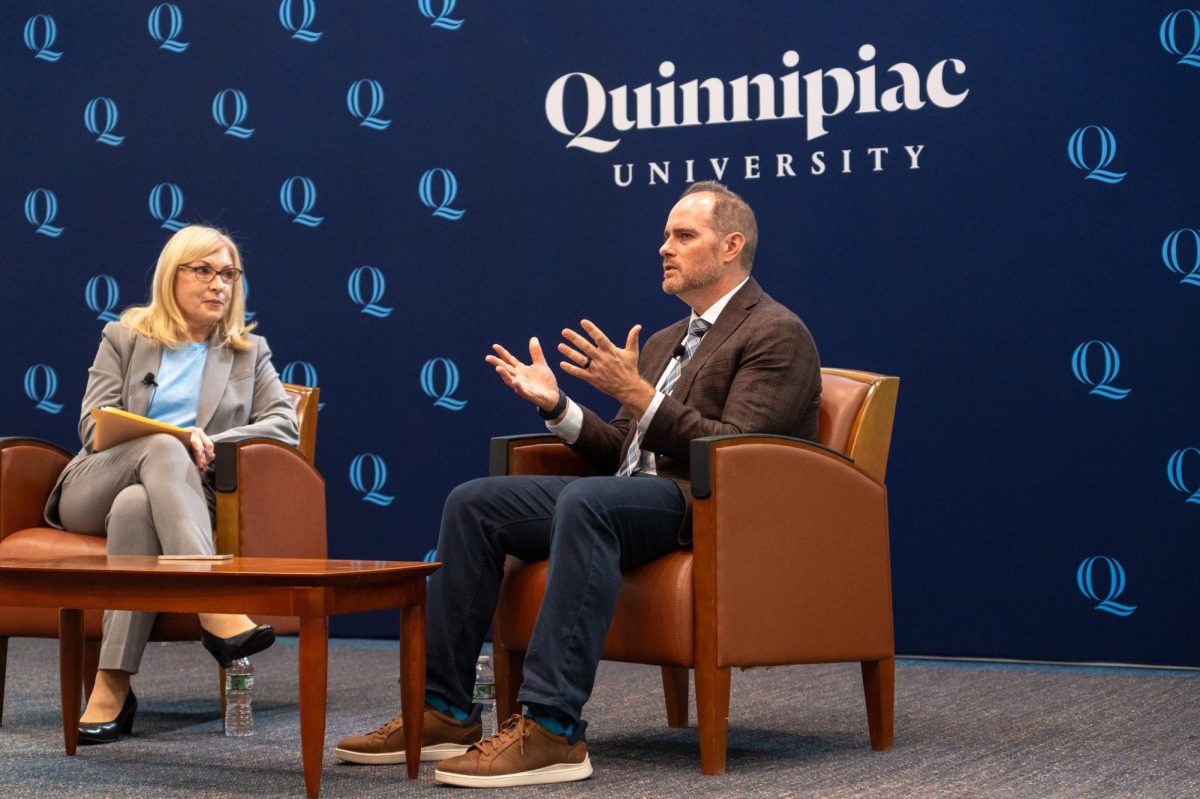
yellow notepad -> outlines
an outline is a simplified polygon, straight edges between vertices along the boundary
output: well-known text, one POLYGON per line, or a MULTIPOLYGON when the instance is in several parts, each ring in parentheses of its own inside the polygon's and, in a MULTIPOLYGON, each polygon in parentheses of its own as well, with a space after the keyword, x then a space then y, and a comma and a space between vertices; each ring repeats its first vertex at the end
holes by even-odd
POLYGON ((93 437, 93 451, 98 452, 144 436, 159 433, 165 433, 173 436, 190 449, 191 434, 189 430, 112 407, 93 408, 90 413, 95 425, 93 437))

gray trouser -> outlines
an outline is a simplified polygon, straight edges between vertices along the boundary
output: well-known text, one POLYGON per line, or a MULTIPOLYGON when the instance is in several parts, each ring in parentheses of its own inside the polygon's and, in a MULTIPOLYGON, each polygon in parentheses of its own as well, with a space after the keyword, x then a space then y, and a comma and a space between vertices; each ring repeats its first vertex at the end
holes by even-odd
MULTIPOLYGON (((213 493, 191 459, 189 450, 168 435, 151 435, 90 455, 73 466, 63 484, 59 509, 62 525, 70 531, 95 535, 107 535, 107 553, 113 555, 213 554, 213 493)), ((136 673, 156 615, 151 612, 105 611, 99 667, 136 673)))

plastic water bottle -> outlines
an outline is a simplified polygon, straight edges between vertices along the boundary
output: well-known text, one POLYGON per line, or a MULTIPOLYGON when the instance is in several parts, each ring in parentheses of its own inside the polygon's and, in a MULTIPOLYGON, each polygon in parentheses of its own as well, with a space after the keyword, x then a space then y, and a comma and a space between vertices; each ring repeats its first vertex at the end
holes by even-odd
POLYGON ((254 729, 252 710, 252 700, 254 685, 254 669, 249 658, 234 660, 226 670, 226 681, 225 685, 226 707, 224 723, 224 731, 226 736, 240 737, 253 735, 254 729))
POLYGON ((476 680, 473 692, 473 701, 482 707, 481 717, 483 738, 485 739, 495 735, 497 731, 495 709, 495 679, 491 659, 488 655, 480 655, 477 661, 476 672, 476 680))

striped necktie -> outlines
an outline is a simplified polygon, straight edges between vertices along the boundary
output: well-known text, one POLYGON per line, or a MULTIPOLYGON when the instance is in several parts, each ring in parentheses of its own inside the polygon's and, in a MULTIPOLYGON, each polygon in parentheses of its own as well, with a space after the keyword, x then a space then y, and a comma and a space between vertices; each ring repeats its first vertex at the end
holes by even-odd
MULTIPOLYGON (((687 335, 682 344, 683 350, 682 355, 672 359, 667 373, 662 383, 661 392, 665 395, 670 395, 681 374, 683 366, 688 362, 698 347, 702 338, 712 324, 700 317, 691 322, 687 335)), ((638 469, 642 452, 641 445, 642 433, 639 429, 631 442, 617 476, 632 476, 638 469)))

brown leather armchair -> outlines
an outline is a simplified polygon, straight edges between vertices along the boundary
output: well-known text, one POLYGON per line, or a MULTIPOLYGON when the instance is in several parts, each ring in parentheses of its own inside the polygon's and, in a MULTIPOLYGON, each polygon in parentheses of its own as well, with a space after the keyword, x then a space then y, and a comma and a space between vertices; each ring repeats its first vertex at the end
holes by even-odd
MULTIPOLYGON (((880 751, 893 746, 894 652, 885 475, 899 379, 859 371, 825 368, 822 373, 819 443, 767 435, 714 436, 691 443, 691 488, 694 499, 692 549, 675 552, 625 573, 603 652, 603 659, 661 665, 669 727, 687 727, 689 670, 694 668, 702 773, 719 774, 725 772, 731 668, 850 661, 861 662, 871 747, 880 751)), ((525 563, 510 557, 493 628, 498 714, 502 718, 515 711, 524 657, 545 590, 547 562, 525 563)), ((492 439, 491 474, 594 474, 578 456, 552 436, 538 435, 492 439)))
MULTIPOLYGON (((298 415, 300 439, 296 449, 272 439, 249 437, 219 441, 216 445, 217 528, 214 532, 217 551, 241 556, 327 558, 324 480, 313 466, 319 388, 283 384, 298 415)), ((44 526, 43 510, 51 489, 74 454, 44 441, 27 438, 0 438, 0 558, 35 559, 105 554, 106 538, 63 531, 44 526)), ((0 722, 2 717, 8 638, 13 637, 58 638, 58 614, 56 610, 0 607, 0 722)), ((200 630, 195 614, 161 613, 150 636, 153 641, 198 641, 200 630)), ((90 693, 97 666, 102 615, 98 610, 84 613, 85 647, 84 690, 90 693)), ((275 625, 277 632, 294 633, 299 627, 295 617, 256 618, 275 625)))

